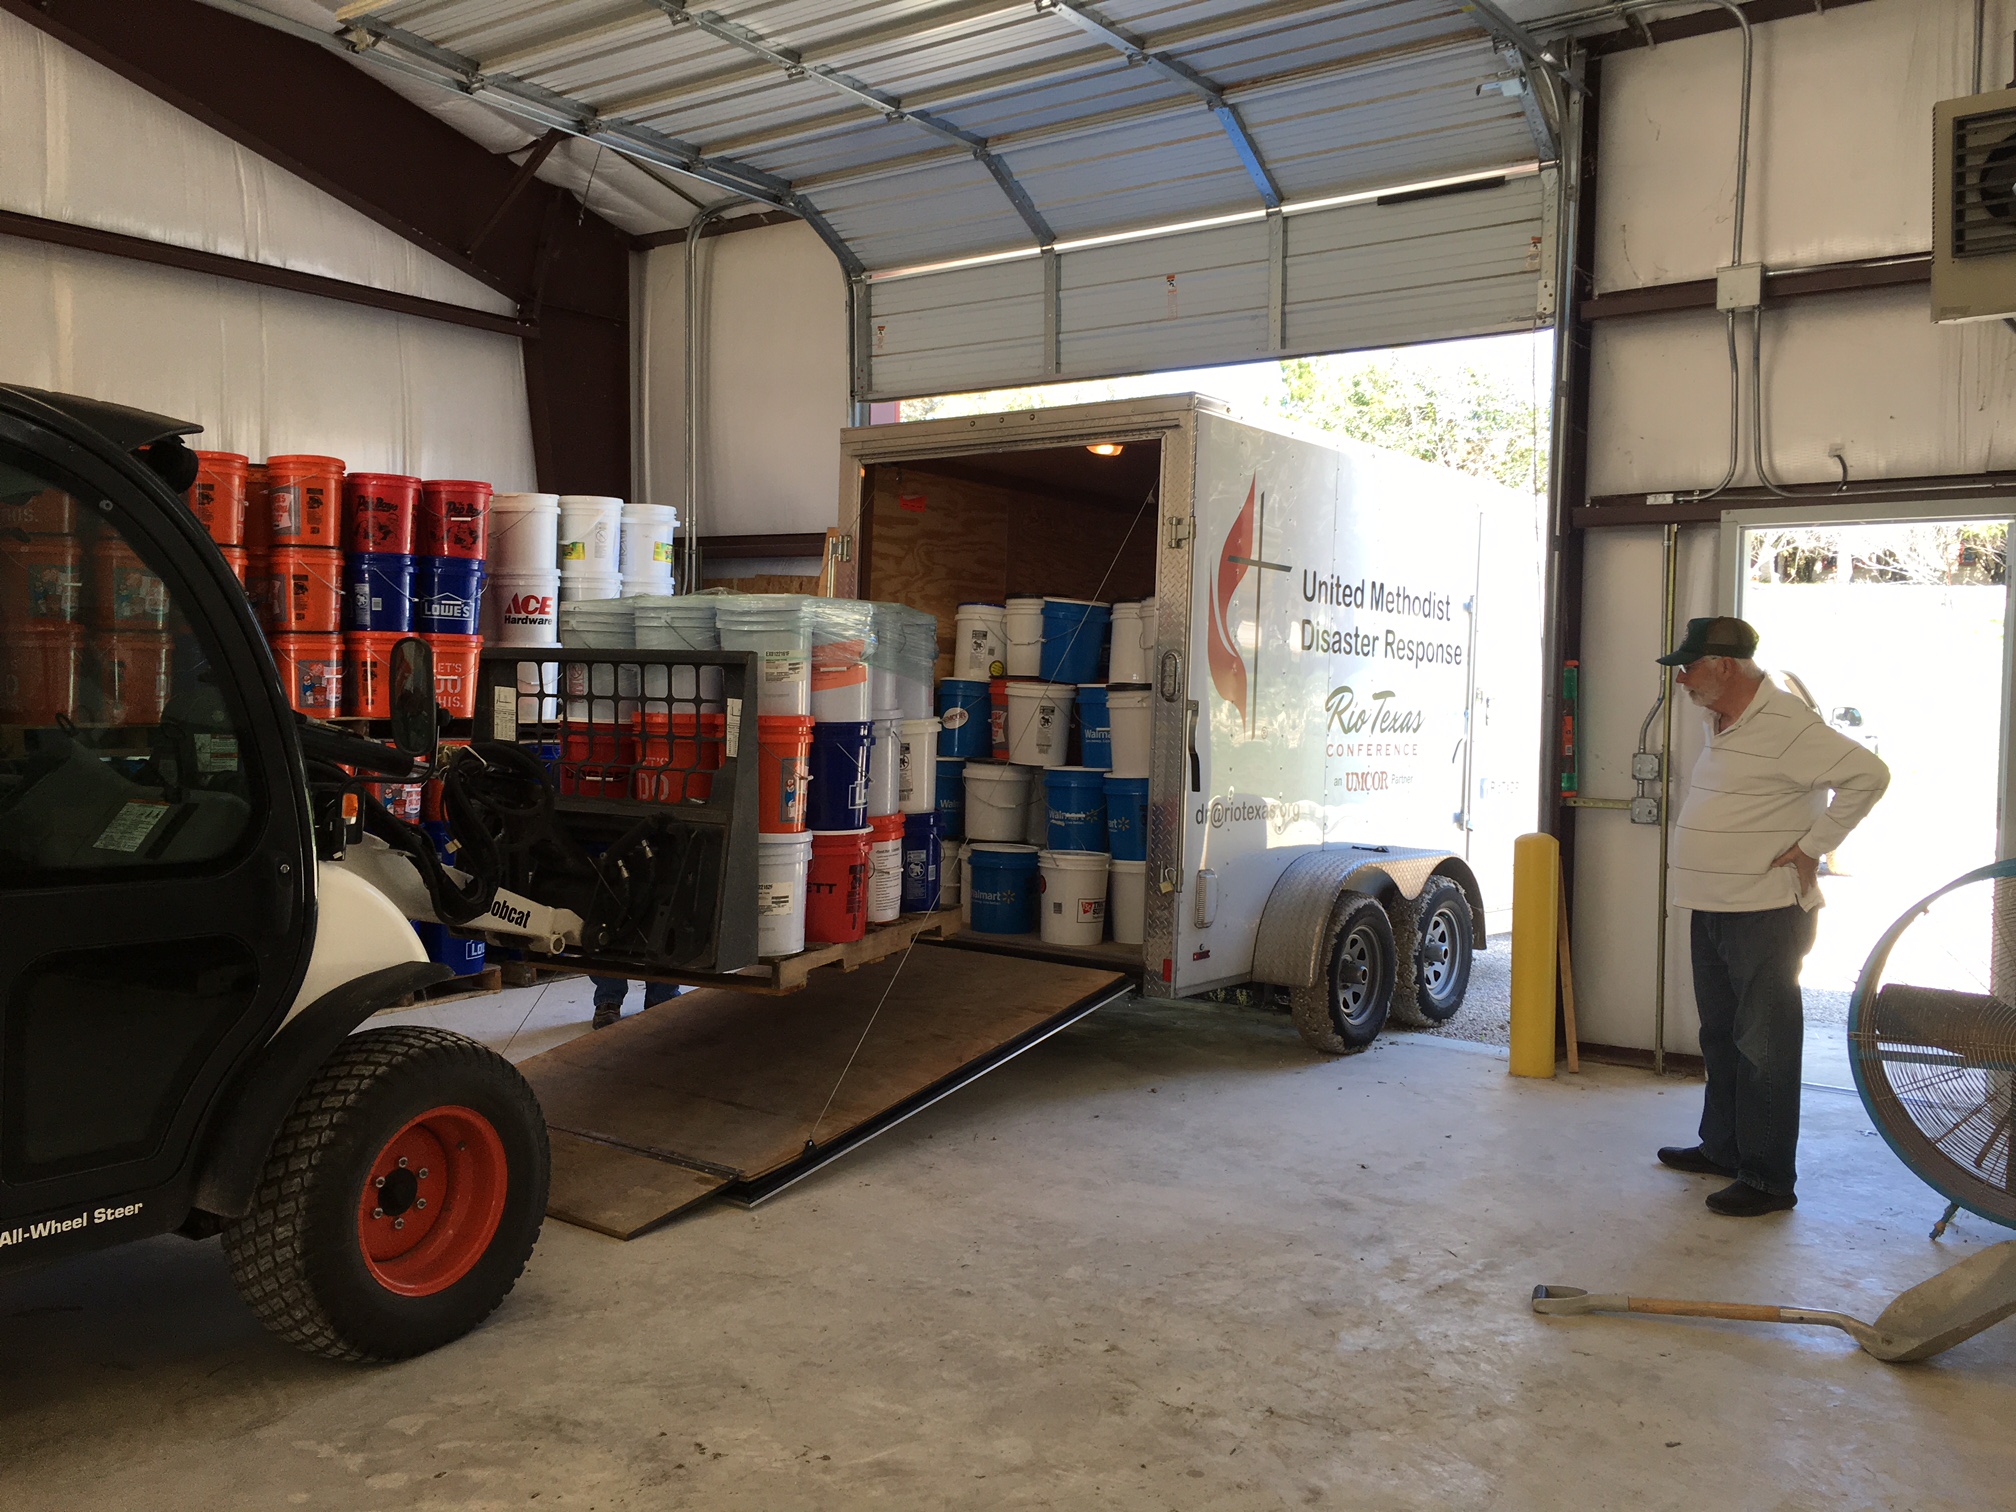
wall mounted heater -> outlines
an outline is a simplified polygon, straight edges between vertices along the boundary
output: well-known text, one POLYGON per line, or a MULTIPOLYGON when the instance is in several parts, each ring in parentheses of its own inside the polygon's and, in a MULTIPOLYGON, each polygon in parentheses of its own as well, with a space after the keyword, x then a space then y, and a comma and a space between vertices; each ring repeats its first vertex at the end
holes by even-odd
POLYGON ((1936 104, 1931 303, 1934 321, 1945 323, 2016 317, 2016 87, 2002 91, 1946 101, 1936 104))

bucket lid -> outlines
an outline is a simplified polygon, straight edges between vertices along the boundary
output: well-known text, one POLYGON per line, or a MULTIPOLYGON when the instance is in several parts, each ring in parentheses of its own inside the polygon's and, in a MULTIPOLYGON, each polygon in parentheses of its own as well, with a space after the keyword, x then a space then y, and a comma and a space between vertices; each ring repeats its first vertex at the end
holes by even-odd
POLYGON ((1010 597, 1005 602, 1005 608, 1012 610, 1027 610, 1040 607, 1045 600, 1040 597, 1010 597))
POLYGON ((968 848, 973 855, 988 854, 997 854, 1036 857, 1040 854, 1038 847, 1026 844, 1006 842, 973 841, 968 848))
POLYGON ((959 611, 970 610, 985 610, 997 613, 1005 613, 1005 608, 1003 604, 981 601, 961 602, 957 607, 959 611))
POLYGON ((1110 856, 1105 852, 1054 850, 1045 850, 1038 852, 1039 865, 1064 870, 1090 871, 1094 870, 1105 871, 1110 863, 1110 856))
POLYGON ((970 778, 977 778, 983 782, 1005 782, 1009 781, 1027 783, 1039 769, 1010 763, 984 760, 967 760, 965 767, 966 775, 970 778))
POLYGON ((557 501, 563 508, 582 507, 602 508, 612 506, 620 509, 624 502, 621 498, 613 496, 567 495, 557 495, 557 501))
POLYGON ((1045 604, 1077 605, 1085 607, 1110 608, 1110 604, 1106 601, 1087 600, 1052 596, 1047 596, 1041 601, 1045 604))
POLYGON ((1109 871, 1134 872, 1144 872, 1148 863, 1144 860, 1126 860, 1114 859, 1109 862, 1109 871))
POLYGON ((918 718, 905 718, 899 721, 904 734, 936 732, 942 723, 936 715, 918 718))
POLYGON ((788 846, 800 847, 809 850, 813 842, 813 834, 807 831, 784 833, 758 832, 758 844, 768 846, 788 846))
POLYGON ((872 825, 858 829, 813 831, 815 848, 819 843, 830 841, 846 841, 858 844, 860 838, 870 836, 874 833, 872 825))
POLYGON ((493 494, 491 502, 493 511, 500 513, 545 512, 557 510, 559 499, 558 494, 513 492, 493 494))
POLYGON ((1104 695, 1107 688, 1107 684, 1093 683, 1077 685, 1080 697, 1088 693, 1096 693, 1104 695))
POLYGON ((953 688, 979 690, 979 694, 973 694, 968 696, 984 695, 990 687, 990 681, 985 679, 972 679, 947 678, 939 680, 940 689, 953 688))
POLYGON ((906 816, 900 812, 892 814, 869 816, 869 831, 879 840, 884 840, 900 838, 903 832, 906 816))
POLYGON ((1074 701, 1076 694, 1076 684, 1046 683, 1038 679, 1008 679, 1007 692, 1010 698, 1047 699, 1062 703, 1074 701))

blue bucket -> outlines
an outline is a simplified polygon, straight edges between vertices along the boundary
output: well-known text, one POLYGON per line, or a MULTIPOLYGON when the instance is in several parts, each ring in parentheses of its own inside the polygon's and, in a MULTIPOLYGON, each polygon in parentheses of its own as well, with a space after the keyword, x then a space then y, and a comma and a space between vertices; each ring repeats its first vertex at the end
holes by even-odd
POLYGON ((1038 849, 1032 846, 976 842, 968 857, 965 882, 971 902, 971 928, 978 933, 1014 935, 1033 933, 1038 927, 1038 849))
POLYGON ((345 558, 344 581, 349 629, 362 632, 411 632, 414 628, 415 557, 409 554, 353 553, 345 558))
POLYGON ((449 966, 457 976, 473 975, 485 970, 485 946, 483 941, 466 939, 451 933, 446 927, 436 923, 414 921, 412 925, 431 961, 449 966))
POLYGON ((964 759, 940 756, 937 761, 937 778, 936 799, 941 841, 963 839, 965 832, 965 806, 964 759))
POLYGON ((939 756, 966 759, 985 759, 991 754, 991 689, 988 681, 945 679, 938 684, 938 711, 941 722, 938 749, 939 756))
POLYGON ((941 852, 938 814, 934 812, 905 814, 901 908, 904 913, 934 912, 940 907, 940 876, 941 852))
POLYGON ((1042 613, 1043 635, 1039 673, 1044 681, 1080 684, 1101 681, 1104 649, 1110 617, 1110 605, 1071 600, 1045 598, 1042 613))
POLYGON ((1112 767, 1110 718, 1105 685, 1080 685, 1074 704, 1074 711, 1079 723, 1081 756, 1080 764, 1087 768, 1104 771, 1112 767))
POLYGON ((418 558, 417 580, 420 628, 424 633, 470 635, 479 633, 479 606, 485 562, 481 559, 425 556, 418 558))
POLYGON ((1115 861, 1143 861, 1147 860, 1146 813, 1150 784, 1149 778, 1127 778, 1107 776, 1104 781, 1107 831, 1112 856, 1115 861))
POLYGON ((1108 848, 1104 773, 1081 767, 1057 767, 1044 772, 1048 849, 1062 851, 1103 852, 1108 848))
POLYGON ((811 783, 807 808, 807 828, 816 832, 857 831, 866 827, 869 786, 869 758, 871 726, 868 722, 821 722, 814 723, 810 760, 811 783))

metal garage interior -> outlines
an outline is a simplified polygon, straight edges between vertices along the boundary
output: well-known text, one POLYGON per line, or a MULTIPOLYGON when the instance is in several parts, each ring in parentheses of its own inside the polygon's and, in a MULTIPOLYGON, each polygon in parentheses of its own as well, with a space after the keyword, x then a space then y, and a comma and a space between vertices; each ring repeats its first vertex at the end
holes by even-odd
MULTIPOLYGON (((1559 837, 1572 916, 1581 1040, 1609 1064, 1514 1103, 1495 1057, 1407 1036, 1356 1062, 1311 1065, 1265 1016, 1192 1008, 1172 1039, 1142 1009, 1098 1016, 759 1216, 718 1211, 625 1248, 553 1224, 512 1313, 443 1355, 339 1386, 268 1354, 196 1247, 171 1238, 0 1288, 18 1379, 0 1398, 0 1484, 12 1506, 547 1501, 576 1505, 956 1505, 1991 1505, 2009 1483, 2010 1338, 1994 1333, 1908 1376, 1820 1341, 1731 1328, 1534 1335, 1533 1282, 1630 1273, 1671 1294, 1881 1298, 1999 1237, 1981 1222, 1928 1246, 1930 1192, 1879 1152, 1853 1096, 1811 1091, 1800 1227, 1730 1239, 1647 1164, 1652 1146, 1691 1128, 1699 1059, 1684 929, 1669 942, 1659 832, 1620 815, 1662 651, 1690 616, 1733 611, 1745 523, 2007 518, 2016 511, 2016 327, 1930 319, 1932 107, 2016 78, 2016 0, 1765 0, 1566 7, 1561 0, 779 0, 709 8, 649 0, 0 0, 0 166, 0 380, 92 394, 202 422, 207 446, 339 450, 357 466, 688 502, 709 561, 794 571, 825 548, 844 427, 880 421, 904 398, 1547 330, 1554 352, 1545 665, 1577 662, 1579 793, 1563 793, 1560 745, 1535 752, 1536 828, 1559 837), (1765 265, 1755 362, 1717 301, 1717 270, 1765 265), (1752 69, 1746 231, 1730 252, 1743 70, 1752 69)), ((466 1032, 548 1049, 570 1004, 529 989, 466 1032)), ((1701 736, 1676 719, 1666 754, 1676 808, 1701 736)), ((2005 753, 1996 854, 2016 851, 2005 753)), ((1562 685, 1548 678, 1541 728, 1561 727, 1562 685)))

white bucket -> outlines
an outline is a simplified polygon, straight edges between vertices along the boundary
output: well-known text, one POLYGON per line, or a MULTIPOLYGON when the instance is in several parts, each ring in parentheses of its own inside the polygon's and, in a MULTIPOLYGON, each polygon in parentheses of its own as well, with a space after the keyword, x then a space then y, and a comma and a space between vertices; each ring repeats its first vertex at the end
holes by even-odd
POLYGON ((768 957, 795 955, 804 949, 807 882, 813 837, 808 831, 794 834, 759 833, 758 868, 756 889, 759 956, 768 957))
POLYGON ((558 562, 563 573, 570 576, 620 576, 620 552, 622 500, 614 497, 567 495, 559 496, 558 562))
POLYGON ((1040 771, 1033 776, 1029 800, 1024 812, 1024 833, 1020 838, 1022 842, 1040 849, 1048 847, 1048 824, 1047 787, 1040 771))
POLYGON ((811 712, 816 721, 855 723, 871 720, 871 671, 864 661, 872 634, 865 606, 825 600, 815 604, 810 614, 813 627, 811 641, 811 712), (861 610, 858 615, 838 613, 841 608, 861 610))
POLYGON ((669 574, 659 577, 635 577, 625 574, 620 579, 622 597, 627 598, 670 596, 674 588, 674 578, 669 574))
POLYGON ((1006 601, 1004 616, 1006 677, 1035 677, 1040 675, 1043 632, 1043 598, 1011 598, 1006 601))
POLYGON ((1112 937, 1116 943, 1138 945, 1145 942, 1145 887, 1147 862, 1112 860, 1109 869, 1109 896, 1112 937))
POLYGON ((1021 843, 1026 827, 1026 813, 1035 773, 1030 768, 995 762, 968 760, 963 770, 966 802, 965 828, 970 841, 1021 843))
POLYGON ((901 720, 891 718, 873 721, 873 741, 870 753, 868 814, 871 818, 904 811, 901 802, 901 720))
POLYGON ((599 575, 569 574, 563 571, 560 575, 560 599, 563 604, 586 601, 613 601, 622 597, 622 579, 616 575, 599 575))
POLYGON ((758 712, 762 715, 808 715, 811 711, 809 635, 804 598, 798 594, 724 597, 717 602, 716 618, 722 650, 759 652, 758 681, 758 712))
POLYGON ((956 612, 952 678, 985 682, 1004 674, 1006 651, 1006 610, 998 605, 979 603, 960 604, 956 612))
POLYGON ((1008 760, 1019 765, 1052 767, 1064 764, 1076 689, 1074 685, 1011 681, 1007 685, 1007 718, 1008 760))
POLYGON ((492 496, 489 506, 487 554, 489 570, 496 574, 558 571, 559 495, 536 493, 499 493, 492 496))
POLYGON ((886 840, 875 840, 870 847, 870 868, 868 884, 867 920, 875 924, 895 922, 901 915, 902 869, 902 837, 898 835, 886 840))
POLYGON ((557 616, 561 644, 570 649, 629 649, 634 647, 635 635, 632 605, 627 600, 613 599, 562 603, 557 616))
POLYGON ((906 718, 899 723, 899 810, 907 814, 936 812, 937 756, 937 740, 941 723, 935 716, 928 718, 906 718))
POLYGON ((1140 627, 1141 603, 1115 603, 1112 609, 1108 682, 1112 684, 1137 684, 1147 682, 1146 657, 1141 642, 1140 627))
POLYGON ((1150 776, 1151 729, 1152 725, 1151 690, 1146 688, 1127 690, 1109 688, 1107 699, 1111 732, 1112 766, 1110 775, 1117 777, 1144 778, 1150 776))
POLYGON ((621 574, 642 581, 668 581, 672 576, 675 559, 674 539, 677 523, 677 510, 674 506, 627 502, 621 507, 619 559, 621 574))
POLYGON ((1109 856, 1102 852, 1055 851, 1039 851, 1039 933, 1044 943, 1082 947, 1097 946, 1104 939, 1109 856))
MULTIPOLYGON (((1157 644, 1158 628, 1158 600, 1153 596, 1140 602, 1140 637, 1144 655, 1144 669, 1152 664, 1152 658, 1157 644)), ((1143 681, 1151 681, 1150 677, 1144 676, 1143 681)))
POLYGON ((549 568, 538 571, 499 571, 492 574, 483 588, 490 644, 506 646, 550 646, 558 644, 557 618, 561 581, 558 569, 549 568))
MULTIPOLYGON (((960 906, 963 926, 971 928, 972 894, 970 888, 962 888, 960 906)), ((970 870, 971 858, 975 848, 972 842, 957 845, 962 876, 970 870)), ((948 845, 943 848, 942 854, 949 853, 954 847, 948 845)))
POLYGON ((920 719, 932 715, 933 691, 931 682, 899 673, 894 674, 893 682, 896 692, 896 705, 901 717, 907 720, 920 719))
MULTIPOLYGON (((635 644, 638 649, 681 651, 719 651, 714 598, 696 596, 655 596, 632 600, 635 644)), ((668 696, 679 699, 699 698, 707 709, 721 709, 724 695, 724 669, 717 665, 697 668, 675 667, 668 696)))
POLYGON ((939 908, 944 909, 960 906, 963 894, 961 857, 964 848, 957 843, 941 843, 940 882, 939 908))

